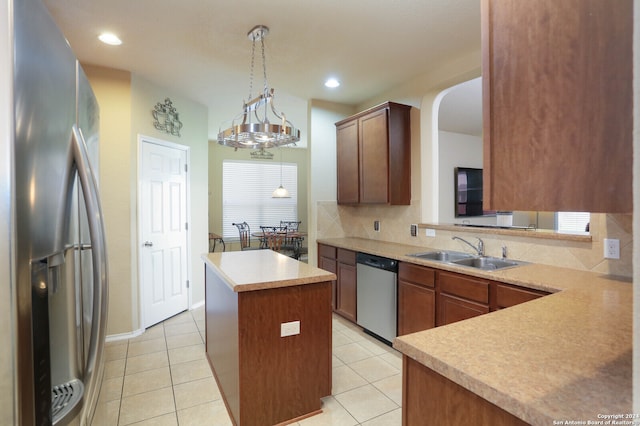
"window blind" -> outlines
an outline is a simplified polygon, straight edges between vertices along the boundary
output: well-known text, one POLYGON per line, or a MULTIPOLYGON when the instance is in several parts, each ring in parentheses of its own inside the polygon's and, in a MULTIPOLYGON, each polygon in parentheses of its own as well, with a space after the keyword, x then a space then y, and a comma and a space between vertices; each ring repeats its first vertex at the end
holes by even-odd
POLYGON ((223 238, 238 238, 238 229, 231 224, 246 221, 250 226, 252 232, 260 232, 260 226, 270 226, 279 225, 281 220, 297 221, 297 163, 282 163, 282 185, 289 191, 291 198, 272 198, 272 192, 280 186, 281 163, 270 163, 250 161, 224 160, 223 165, 223 238))
POLYGON ((585 232, 587 224, 589 224, 590 220, 590 213, 586 212, 557 212, 556 217, 557 226, 556 228, 558 232, 585 232))

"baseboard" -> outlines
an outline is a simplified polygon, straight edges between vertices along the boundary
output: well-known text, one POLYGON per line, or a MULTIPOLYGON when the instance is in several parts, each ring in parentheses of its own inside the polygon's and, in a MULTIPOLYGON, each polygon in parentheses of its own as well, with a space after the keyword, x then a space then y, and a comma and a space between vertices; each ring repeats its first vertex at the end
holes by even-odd
MULTIPOLYGON (((105 340, 107 342, 112 342, 134 338, 141 335, 145 332, 144 328, 127 333, 123 333, 112 335, 108 335, 105 340)), ((203 300, 199 302, 192 305, 189 309, 189 311, 195 310, 205 306, 205 301, 203 300)))
POLYGON ((205 306, 205 301, 203 300, 199 302, 192 305, 189 309, 190 310, 194 310, 205 306))
POLYGON ((141 335, 145 332, 145 329, 139 329, 128 333, 123 333, 112 335, 108 335, 105 340, 107 343, 112 342, 131 339, 141 335))

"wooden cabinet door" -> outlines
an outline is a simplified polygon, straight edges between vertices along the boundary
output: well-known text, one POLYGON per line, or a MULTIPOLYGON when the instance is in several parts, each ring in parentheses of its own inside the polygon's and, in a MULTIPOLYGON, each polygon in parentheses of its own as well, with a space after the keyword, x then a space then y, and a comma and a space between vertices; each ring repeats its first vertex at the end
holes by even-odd
MULTIPOLYGON (((324 257, 319 257, 318 267, 327 271, 332 272, 337 275, 337 263, 335 259, 331 259, 324 257)), ((337 284, 336 280, 332 280, 332 309, 335 310, 336 308, 336 296, 337 298, 336 289, 337 284)))
POLYGON ((437 326, 445 325, 454 322, 470 318, 490 312, 489 305, 490 298, 489 295, 489 281, 484 279, 446 271, 438 271, 437 278, 438 295, 437 308, 437 326))
POLYGON ((336 123, 337 165, 337 196, 338 204, 357 204, 361 203, 376 204, 409 205, 411 200, 411 106, 390 102, 386 102, 336 123))
POLYGON ((491 309, 496 310, 513 306, 539 298, 550 293, 537 290, 530 289, 497 282, 492 282, 492 298, 491 309))
POLYGON ((624 213, 632 211, 632 117, 633 107, 632 66, 633 0, 606 1, 596 0, 540 0, 534 1, 482 0, 482 17, 484 179, 485 209, 500 210, 587 211, 593 212, 624 213))
POLYGON ((388 108, 380 109, 363 116, 359 120, 360 154, 360 203, 387 203, 389 199, 388 192, 389 173, 388 152, 389 148, 388 129, 388 108))
POLYGON ((489 313, 489 306, 446 294, 439 294, 438 307, 438 326, 446 325, 455 322, 471 318, 488 313, 489 313))
POLYGON ((338 262, 338 266, 337 307, 336 311, 348 319, 355 323, 357 319, 356 266, 354 265, 338 262))
POLYGON ((404 281, 398 281, 398 336, 428 329, 435 327, 435 290, 427 287, 417 285, 404 281))
POLYGON ((336 130, 337 168, 337 200, 338 204, 356 204, 360 201, 359 196, 359 154, 358 131, 358 120, 353 120, 337 126, 336 130))
MULTIPOLYGON (((318 244, 318 267, 325 270, 333 273, 337 275, 337 252, 336 247, 331 246, 323 244, 318 244)), ((337 306, 337 281, 333 279, 332 284, 332 309, 335 310, 337 306)))

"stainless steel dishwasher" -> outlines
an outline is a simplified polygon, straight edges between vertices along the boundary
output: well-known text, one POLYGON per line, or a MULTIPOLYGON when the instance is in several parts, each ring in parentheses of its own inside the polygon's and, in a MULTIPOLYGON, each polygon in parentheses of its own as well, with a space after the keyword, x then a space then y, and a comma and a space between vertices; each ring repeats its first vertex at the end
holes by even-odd
POLYGON ((357 253, 356 259, 357 265, 357 323, 367 332, 390 345, 397 334, 396 328, 397 320, 397 281, 398 261, 364 253, 357 253))

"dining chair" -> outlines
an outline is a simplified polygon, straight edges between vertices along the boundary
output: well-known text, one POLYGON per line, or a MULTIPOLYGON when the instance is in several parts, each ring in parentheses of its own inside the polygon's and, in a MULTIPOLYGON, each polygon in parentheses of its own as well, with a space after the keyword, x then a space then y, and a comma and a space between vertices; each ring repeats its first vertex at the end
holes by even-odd
POLYGON ((290 256, 296 259, 298 259, 300 255, 302 243, 303 238, 297 235, 295 235, 299 230, 300 225, 302 221, 286 221, 280 220, 280 226, 287 226, 288 230, 288 235, 283 244, 285 248, 294 253, 290 256))
POLYGON ((262 236, 264 243, 264 247, 281 253, 286 254, 290 251, 284 244, 287 239, 288 230, 286 226, 260 226, 262 232, 262 236))
POLYGON ((246 221, 241 223, 232 223, 232 225, 236 226, 239 232, 240 244, 242 251, 249 250, 255 250, 263 248, 261 247, 251 247, 251 233, 249 224, 246 221))
POLYGON ((221 235, 214 233, 209 233, 209 252, 215 252, 216 245, 217 241, 221 243, 223 248, 222 251, 226 251, 226 247, 225 242, 221 235))
POLYGON ((285 221, 281 220, 280 222, 280 226, 286 226, 290 232, 297 232, 302 221, 285 221))

